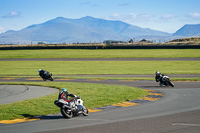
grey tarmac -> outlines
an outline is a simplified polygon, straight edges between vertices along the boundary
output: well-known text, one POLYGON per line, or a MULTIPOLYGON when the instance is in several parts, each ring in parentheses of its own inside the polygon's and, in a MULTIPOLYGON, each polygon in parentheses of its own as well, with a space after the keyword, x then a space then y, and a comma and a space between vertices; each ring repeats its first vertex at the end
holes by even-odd
POLYGON ((0 85, 0 104, 8 104, 13 102, 22 101, 28 99, 32 99, 34 98, 43 96, 53 94, 57 92, 58 92, 58 90, 54 88, 51 88, 39 86, 35 86, 19 85, 0 85))

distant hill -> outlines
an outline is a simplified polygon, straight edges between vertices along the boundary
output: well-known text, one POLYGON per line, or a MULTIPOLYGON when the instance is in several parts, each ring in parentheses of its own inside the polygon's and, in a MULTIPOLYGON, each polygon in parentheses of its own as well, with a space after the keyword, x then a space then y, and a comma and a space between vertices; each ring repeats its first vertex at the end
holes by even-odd
POLYGON ((188 37, 200 37, 200 24, 187 24, 185 25, 173 34, 173 36, 177 36, 188 37))
POLYGON ((165 43, 163 44, 174 45, 180 45, 178 46, 185 45, 200 45, 200 37, 184 37, 186 38, 175 39, 165 43))
POLYGON ((101 42, 105 40, 119 40, 126 41, 132 39, 130 38, 139 37, 141 38, 146 37, 154 37, 171 36, 171 34, 164 32, 154 30, 147 28, 140 28, 140 27, 128 24, 121 21, 114 21, 95 18, 89 16, 78 19, 71 19, 60 17, 50 20, 41 24, 32 25, 28 27, 18 31, 8 31, 4 33, 0 34, 0 43, 28 43, 30 44, 31 42, 36 43, 42 41, 42 42, 55 43, 60 43, 64 42, 69 43, 74 43, 78 42, 82 43, 101 42))

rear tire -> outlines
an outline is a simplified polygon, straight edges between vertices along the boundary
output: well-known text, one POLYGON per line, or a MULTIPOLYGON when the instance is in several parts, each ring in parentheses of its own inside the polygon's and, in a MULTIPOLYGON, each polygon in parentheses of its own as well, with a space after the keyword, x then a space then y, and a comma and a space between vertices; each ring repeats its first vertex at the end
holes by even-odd
POLYGON ((61 108, 61 114, 66 118, 72 118, 73 117, 73 113, 70 111, 69 113, 65 108, 61 108))

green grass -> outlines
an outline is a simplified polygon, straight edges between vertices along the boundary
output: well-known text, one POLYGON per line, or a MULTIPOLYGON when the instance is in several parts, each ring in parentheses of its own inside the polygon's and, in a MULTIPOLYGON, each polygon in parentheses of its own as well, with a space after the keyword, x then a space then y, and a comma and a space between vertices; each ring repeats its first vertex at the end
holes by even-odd
MULTIPOLYGON (((19 84, 34 85, 47 86, 51 87, 60 88, 66 87, 70 93, 77 94, 75 95, 80 95, 81 97, 84 101, 84 105, 88 108, 100 107, 128 100, 132 100, 140 98, 145 96, 149 94, 147 92, 143 90, 138 88, 132 87, 113 85, 90 84, 88 83, 74 83, 66 82, 68 83, 62 82, 39 82, 41 83, 33 82, 18 82, 16 83, 6 83, 7 84, 19 84)), ((19 102, 12 103, 10 104, 0 105, 0 120, 12 119, 19 118, 23 118, 28 116, 43 115, 57 113, 60 111, 59 108, 54 105, 54 101, 58 99, 57 98, 58 94, 51 94, 53 95, 44 96, 39 98, 31 99, 19 102)), ((0 84, 6 84, 2 82, 0 84)))
POLYGON ((0 76, 30 76, 30 75, 34 76, 38 75, 38 70, 39 68, 47 70, 55 75, 81 74, 154 74, 154 72, 158 70, 162 72, 162 73, 173 74, 200 74, 200 62, 198 61, 0 61, 1 66, 0 69, 0 76))
POLYGON ((94 50, 76 49, 78 50, 68 49, 56 49, 52 50, 0 50, 0 58, 174 58, 193 57, 200 57, 200 49, 122 49, 110 50, 108 49, 94 50))
MULTIPOLYGON (((0 77, 39 77, 37 71, 39 68, 48 70, 54 75, 93 74, 153 74, 157 70, 166 74, 200 74, 200 61, 0 61, 0 77)), ((200 57, 200 49, 149 49, 145 50, 141 49, 117 50, 75 50, 61 49, 59 50, 0 50, 0 58, 172 58, 195 57, 200 57)), ((124 86, 106 85, 81 83, 49 82, 29 82, 3 83, 0 84, 23 84, 47 86, 58 88, 66 87, 70 92, 81 96, 85 103, 86 107, 91 108, 104 106, 123 101, 136 99, 148 95, 145 91, 137 88, 124 86)), ((28 116, 41 115, 45 115, 59 112, 59 108, 52 103, 57 99, 57 94, 52 95, 46 96, 38 98, 4 105, 0 105, 0 120, 7 119, 23 118, 28 116)), ((110 79, 131 80, 141 80, 142 78, 110 77, 110 79)), ((171 78, 176 81, 183 80, 188 81, 188 78, 171 78)), ((199 78, 190 78, 189 81, 199 81, 199 78)), ((153 78, 144 78, 146 80, 153 80, 153 78)), ((94 80, 103 78, 93 78, 94 80)))

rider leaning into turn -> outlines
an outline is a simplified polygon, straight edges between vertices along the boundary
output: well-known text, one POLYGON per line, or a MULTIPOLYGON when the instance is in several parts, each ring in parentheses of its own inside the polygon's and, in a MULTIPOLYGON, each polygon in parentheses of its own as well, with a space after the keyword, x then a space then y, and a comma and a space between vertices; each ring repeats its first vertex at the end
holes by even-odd
POLYGON ((162 79, 164 75, 165 74, 163 74, 158 71, 156 71, 155 74, 155 78, 156 82, 160 82, 160 86, 163 86, 163 82, 162 79))
POLYGON ((75 98, 78 97, 76 95, 68 93, 68 92, 66 88, 62 88, 60 91, 58 98, 59 99, 61 99, 68 100, 68 96, 75 98))
POLYGON ((39 74, 42 78, 45 74, 48 74, 49 72, 45 70, 39 69, 38 70, 39 74))
MULTIPOLYGON (((66 88, 62 88, 60 91, 58 98, 58 100, 63 99, 64 101, 71 100, 67 97, 71 96, 69 97, 77 98, 77 96, 73 94, 68 93, 67 89, 66 88)), ((76 101, 73 102, 76 104, 70 104, 72 103, 68 102, 69 106, 73 106, 77 105, 76 101)), ((77 107, 74 108, 79 109, 77 107)))

